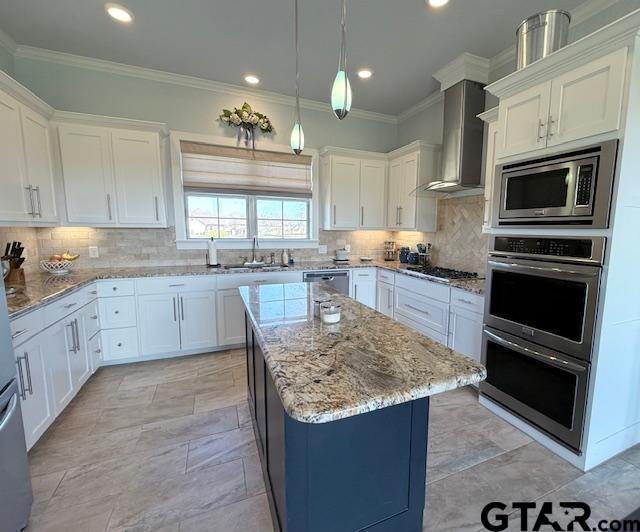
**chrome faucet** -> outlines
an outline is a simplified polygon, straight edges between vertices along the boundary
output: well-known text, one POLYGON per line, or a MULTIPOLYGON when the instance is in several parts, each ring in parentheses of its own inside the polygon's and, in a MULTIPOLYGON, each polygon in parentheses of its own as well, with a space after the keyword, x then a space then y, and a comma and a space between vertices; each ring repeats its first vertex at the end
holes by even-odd
POLYGON ((253 236, 252 253, 252 260, 249 262, 244 262, 244 266, 249 268, 253 267, 255 268, 264 266, 264 261, 258 261, 256 258, 256 250, 259 246, 258 245, 258 240, 256 235, 253 236))

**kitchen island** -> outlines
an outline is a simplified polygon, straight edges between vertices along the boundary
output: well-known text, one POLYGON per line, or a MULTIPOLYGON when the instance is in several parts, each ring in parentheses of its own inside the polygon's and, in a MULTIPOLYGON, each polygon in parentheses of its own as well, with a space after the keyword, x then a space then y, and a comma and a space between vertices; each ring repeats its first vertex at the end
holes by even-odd
POLYGON ((293 283, 244 287, 239 288, 245 307, 247 341, 248 397, 274 525, 281 532, 372 531, 416 532, 421 531, 425 498, 429 396, 481 381, 486 377, 485 368, 474 361, 353 300, 320 284, 293 283), (314 300, 329 298, 343 306, 341 322, 326 326, 314 314, 314 300))

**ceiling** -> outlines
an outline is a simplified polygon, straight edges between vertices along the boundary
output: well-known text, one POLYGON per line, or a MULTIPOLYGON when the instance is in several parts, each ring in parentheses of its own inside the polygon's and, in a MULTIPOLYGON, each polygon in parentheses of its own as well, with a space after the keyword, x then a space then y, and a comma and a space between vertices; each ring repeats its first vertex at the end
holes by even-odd
MULTIPOLYGON (((21 0, 0 2, 0 28, 11 36, 17 43, 240 85, 244 84, 243 73, 254 72, 262 78, 258 88, 294 96, 293 0, 121 0, 136 15, 133 24, 127 26, 117 23, 105 14, 103 0, 21 0)), ((375 75, 371 80, 363 81, 350 74, 354 91, 354 107, 394 115, 423 99, 439 87, 432 74, 464 51, 490 58, 513 44, 518 23, 533 12, 553 8, 572 9, 583 0, 453 0, 446 7, 436 10, 428 7, 423 0, 349 0, 347 26, 348 66, 350 70, 365 66, 373 68, 375 75)), ((301 27, 301 97, 326 102, 336 69, 339 44, 339 0, 299 0, 301 27)))

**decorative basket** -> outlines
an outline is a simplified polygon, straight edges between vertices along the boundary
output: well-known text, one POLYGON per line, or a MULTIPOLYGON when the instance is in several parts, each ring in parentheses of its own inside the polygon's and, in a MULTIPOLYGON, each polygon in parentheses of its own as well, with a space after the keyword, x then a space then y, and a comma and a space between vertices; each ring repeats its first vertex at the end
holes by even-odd
POLYGON ((64 260, 58 261, 40 260, 40 267, 45 271, 52 274, 58 275, 62 275, 66 274, 70 271, 72 266, 72 262, 64 260))

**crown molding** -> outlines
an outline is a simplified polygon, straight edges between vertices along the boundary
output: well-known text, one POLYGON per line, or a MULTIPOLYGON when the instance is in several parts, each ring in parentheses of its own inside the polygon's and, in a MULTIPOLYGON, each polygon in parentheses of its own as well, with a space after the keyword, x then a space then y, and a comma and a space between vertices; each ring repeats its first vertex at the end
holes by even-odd
MULTIPOLYGON (((32 60, 52 63, 120 75, 183 86, 222 94, 256 98, 262 101, 290 106, 295 106, 295 98, 269 91, 246 88, 231 84, 190 76, 92 58, 34 47, 19 45, 14 53, 15 57, 32 60)), ((351 109, 350 115, 359 118, 393 124, 397 124, 397 117, 390 115, 358 109, 351 109)), ((328 103, 305 99, 300 99, 300 104, 304 109, 333 113, 328 103)))
POLYGON ((141 131, 149 131, 158 133, 164 136, 169 136, 169 129, 167 124, 157 122, 115 117, 55 110, 50 118, 54 122, 60 122, 78 124, 92 126, 98 126, 114 128, 122 128, 141 131))
POLYGON ((438 144, 429 143, 421 140, 416 140, 406 145, 389 152, 386 154, 390 160, 401 156, 410 153, 421 150, 437 151, 441 150, 442 146, 438 144))
POLYGON ((386 161, 388 158, 386 153, 346 148, 331 146, 324 146, 319 151, 320 156, 336 155, 358 157, 372 159, 377 159, 386 161))
POLYGON ((497 121, 498 117, 499 110, 499 106, 496 106, 479 114, 476 116, 486 123, 491 123, 497 121))
POLYGON ((0 46, 6 50, 11 54, 14 55, 17 48, 17 45, 13 38, 6 33, 0 29, 0 46))
POLYGON ((49 105, 28 89, 22 85, 2 70, 0 70, 0 90, 1 90, 31 109, 48 118, 54 113, 54 109, 49 105))
POLYGON ((596 15, 618 3, 621 0, 588 0, 570 10, 571 22, 575 27, 596 15))
POLYGON ((434 78, 441 83, 441 91, 444 91, 450 87, 463 80, 470 80, 484 84, 488 84, 489 78, 490 60, 486 58, 475 55, 465 52, 433 74, 434 78))
POLYGON ((634 46, 636 37, 640 34, 640 8, 582 38, 562 48, 522 69, 512 73, 486 87, 487 91, 501 99, 510 96, 535 84, 544 82, 561 73, 577 67, 626 46, 634 46))
POLYGON ((490 59, 490 70, 492 73, 508 64, 510 64, 515 67, 516 61, 516 48, 515 44, 504 50, 490 59))
POLYGON ((431 94, 419 102, 400 113, 397 117, 398 123, 400 123, 427 109, 444 101, 444 95, 440 90, 431 94))

